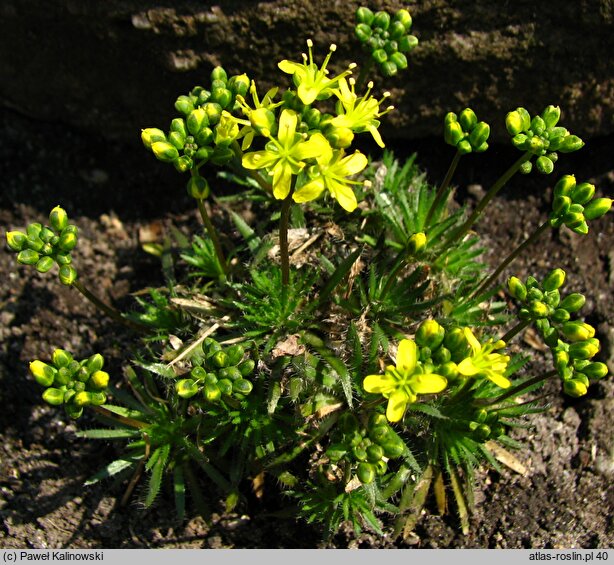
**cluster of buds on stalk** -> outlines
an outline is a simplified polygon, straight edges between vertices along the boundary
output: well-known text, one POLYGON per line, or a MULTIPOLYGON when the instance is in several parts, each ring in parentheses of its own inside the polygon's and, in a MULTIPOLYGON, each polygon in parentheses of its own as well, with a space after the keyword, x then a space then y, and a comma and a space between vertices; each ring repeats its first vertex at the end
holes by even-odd
POLYGON ((18 230, 7 232, 6 236, 8 247, 17 254, 17 262, 26 265, 32 265, 41 273, 47 273, 56 263, 59 268, 59 280, 66 285, 70 285, 77 279, 77 272, 71 264, 72 258, 70 252, 76 247, 78 227, 69 223, 67 212, 57 205, 49 214, 49 227, 36 222, 28 225, 25 233, 18 230))
POLYGON ((50 405, 64 405, 67 414, 72 418, 77 418, 81 416, 84 407, 89 405, 100 406, 106 402, 106 392, 109 382, 109 374, 102 370, 105 361, 100 354, 95 354, 88 358, 77 362, 69 352, 61 349, 57 349, 52 354, 51 365, 36 359, 31 362, 29 368, 36 381, 45 388, 41 398, 50 405))
MULTIPOLYGON (((568 153, 576 151, 584 147, 584 142, 577 136, 571 134, 566 128, 557 126, 561 112, 558 106, 549 105, 540 115, 532 117, 526 109, 521 107, 507 114, 505 122, 507 130, 512 137, 512 142, 515 147, 536 157, 535 166, 540 173, 549 174, 553 172, 555 163, 559 157, 557 152, 568 153)), ((520 171, 523 175, 531 172, 533 166, 530 159, 522 164, 520 171)))
POLYGON ((188 377, 177 381, 175 388, 178 395, 183 398, 190 398, 200 393, 207 402, 219 402, 223 396, 227 398, 233 396, 238 399, 242 399, 251 393, 253 385, 247 378, 252 374, 255 368, 255 362, 249 358, 245 358, 245 349, 240 345, 233 345, 225 349, 216 341, 212 338, 206 338, 204 342, 191 357, 192 367, 188 377))
POLYGON ((586 394, 590 380, 604 377, 609 371, 604 363, 590 361, 600 350, 599 340, 595 337, 595 329, 589 324, 580 320, 571 320, 571 314, 578 312, 585 303, 585 297, 578 293, 572 293, 562 298, 559 290, 564 284, 566 273, 561 269, 553 269, 540 284, 532 275, 524 283, 512 275, 508 281, 508 288, 511 295, 522 304, 519 314, 521 319, 534 321, 536 327, 552 353, 556 370, 563 381, 564 392, 571 396, 578 397, 586 394))
POLYGON ((587 182, 577 184, 574 175, 564 175, 556 184, 553 191, 554 195, 550 220, 551 227, 557 227, 564 225, 576 233, 583 235, 589 232, 588 221, 596 219, 604 215, 611 209, 613 200, 609 198, 594 198, 595 192, 595 186, 587 182))
POLYGON ((411 14, 406 10, 400 8, 392 18, 387 12, 381 11, 374 13, 366 7, 359 7, 356 13, 356 19, 358 23, 355 28, 355 33, 365 50, 369 52, 372 58, 378 65, 383 75, 387 77, 394 76, 400 70, 406 69, 408 65, 406 54, 418 46, 418 39, 410 33, 412 22, 411 14))
MULTIPOLYGON (((237 99, 246 96, 251 82, 245 74, 228 77, 226 71, 221 67, 217 67, 211 72, 209 89, 199 86, 194 87, 188 94, 179 96, 175 103, 175 109, 183 115, 172 120, 168 134, 157 128, 147 128, 142 130, 141 137, 144 144, 160 161, 172 163, 180 173, 195 169, 208 162, 218 165, 226 165, 235 155, 229 146, 238 134, 238 126, 223 119, 224 111, 233 111, 237 106, 237 99)), ((191 178, 188 184, 188 193, 195 198, 202 199, 208 197, 209 189, 204 177, 191 178)))
POLYGON ((474 111, 469 108, 465 108, 458 116, 454 112, 450 112, 445 116, 444 123, 444 139, 446 143, 456 148, 460 154, 467 154, 473 152, 483 152, 487 150, 488 146, 487 140, 490 134, 490 126, 483 121, 479 121, 474 111))
POLYGON ((400 457, 407 449, 404 442, 388 423, 386 418, 383 414, 375 413, 370 416, 366 426, 363 426, 353 414, 346 412, 340 417, 336 430, 331 439, 331 443, 325 453, 331 463, 331 471, 333 475, 336 469, 347 471, 356 470, 356 474, 361 483, 366 484, 372 483, 376 476, 383 476, 388 470, 388 460, 400 457))

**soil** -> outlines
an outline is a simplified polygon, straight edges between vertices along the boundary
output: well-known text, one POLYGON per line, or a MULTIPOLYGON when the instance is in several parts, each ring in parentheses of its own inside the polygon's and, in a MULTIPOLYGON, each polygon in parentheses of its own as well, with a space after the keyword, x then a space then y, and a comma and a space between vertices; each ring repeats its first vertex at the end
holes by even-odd
MULTIPOLYGON (((208 522, 199 517, 177 524, 170 497, 162 497, 147 511, 134 501, 121 508, 118 503, 126 485, 109 483, 84 488, 83 482, 114 456, 114 445, 76 438, 76 429, 94 425, 86 416, 76 424, 40 400, 40 388, 27 374, 29 360, 48 357, 54 348, 63 346, 82 358, 96 351, 106 356, 110 372, 120 374, 122 355, 130 336, 102 317, 74 291, 58 283, 57 279, 15 266, 13 254, 0 253, 0 363, 0 548, 392 548, 606 548, 614 546, 613 508, 614 444, 613 440, 614 382, 611 377, 591 386, 588 395, 580 399, 563 398, 556 382, 548 391, 549 410, 530 418, 530 427, 515 434, 528 448, 515 454, 528 472, 523 476, 507 468, 501 473, 480 469, 471 532, 463 537, 455 515, 438 516, 434 502, 430 502, 412 540, 405 542, 342 528, 333 538, 322 542, 318 528, 281 517, 287 500, 276 497, 271 487, 262 501, 253 500, 232 514, 223 513, 220 501, 208 522)), ((133 143, 115 143, 56 124, 37 121, 3 110, 0 119, 4 134, 0 140, 0 224, 3 230, 22 228, 30 221, 43 221, 51 207, 61 202, 81 231, 77 266, 88 286, 120 306, 131 304, 130 292, 163 283, 157 260, 140 249, 138 235, 141 228, 155 229, 169 222, 198 229, 197 217, 174 170, 155 162, 142 148, 137 135, 133 143)), ((612 305, 614 263, 614 226, 610 216, 594 222, 588 236, 581 238, 567 231, 549 232, 509 273, 542 275, 555 266, 568 270, 567 291, 584 291, 589 299, 582 313, 595 328, 603 346, 598 358, 614 369, 614 309, 612 305)), ((517 176, 495 201, 478 229, 488 250, 485 258, 492 264, 543 220, 550 202, 552 178, 517 176)), ((579 180, 592 180, 601 193, 612 195, 614 137, 591 141, 580 153, 562 157, 553 176, 574 171, 579 180)), ((471 206, 500 171, 498 165, 514 162, 515 154, 505 147, 492 147, 486 156, 465 158, 458 170, 456 201, 471 206)), ((451 156, 443 144, 429 140, 396 148, 399 158, 418 150, 418 159, 434 183, 441 180, 451 156)), ((533 349, 535 368, 544 362, 544 353, 529 332, 523 338, 533 349)))

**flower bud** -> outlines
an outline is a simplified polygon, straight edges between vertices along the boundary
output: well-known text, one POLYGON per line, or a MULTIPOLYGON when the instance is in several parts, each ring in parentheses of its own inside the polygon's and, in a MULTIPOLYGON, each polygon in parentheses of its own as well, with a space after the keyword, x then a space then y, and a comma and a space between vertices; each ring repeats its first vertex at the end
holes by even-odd
POLYGON ((73 357, 68 351, 61 349, 55 349, 52 355, 52 361, 54 365, 58 368, 66 367, 73 361, 73 357))
POLYGON ((186 137, 182 133, 175 131, 171 131, 168 136, 168 140, 176 149, 180 150, 184 148, 186 141, 186 137))
POLYGON ((532 168, 532 163, 529 161, 523 162, 519 169, 520 174, 528 174, 531 172, 532 168))
POLYGON ((551 174, 554 169, 554 164, 550 158, 546 156, 541 156, 536 159, 535 165, 538 171, 543 174, 551 174))
POLYGON ((460 114, 458 120, 464 131, 468 132, 472 130, 476 126, 478 122, 477 117, 474 111, 470 108, 465 108, 460 114))
POLYGON ((579 341, 570 344, 568 352, 570 357, 575 360, 579 360, 590 359, 600 351, 600 342, 595 338, 591 338, 584 341, 579 341))
POLYGON ((229 89, 225 88, 214 88, 211 97, 211 101, 219 104, 223 109, 228 108, 231 104, 233 100, 233 94, 229 89))
POLYGON ((412 255, 417 255, 421 253, 426 247, 427 243, 427 235, 423 232, 419 232, 414 234, 409 238, 408 243, 408 252, 412 255))
POLYGON ((48 387, 52 385, 54 378, 57 372, 55 368, 39 360, 35 360, 30 363, 29 368, 31 373, 34 377, 38 384, 45 387, 48 387))
POLYGON ((197 394, 199 389, 198 385, 191 379, 181 379, 175 384, 175 388, 178 395, 182 398, 189 398, 197 394))
POLYGON ((359 7, 356 12, 355 16, 357 21, 364 24, 371 25, 374 18, 374 14, 369 8, 365 7, 359 7))
POLYGON ((196 136, 201 129, 209 125, 208 117, 206 111, 202 108, 197 108, 188 114, 186 122, 189 133, 196 136))
POLYGON ((378 11, 375 15, 372 22, 372 27, 379 28, 384 31, 388 29, 391 20, 390 16, 387 12, 383 11, 378 11))
POLYGON ((554 353, 554 362, 556 370, 560 374, 566 369, 569 363, 570 359, 569 354, 565 351, 561 349, 556 349, 554 353))
POLYGON ((59 249, 65 252, 69 252, 74 249, 77 244, 77 237, 75 233, 63 231, 60 237, 58 244, 59 249))
POLYGON ((561 111, 559 106, 548 105, 542 114, 542 118, 544 122, 547 129, 550 129, 556 126, 560 118, 561 111))
POLYGON ((357 471, 357 475, 362 484, 368 484, 372 483, 375 478, 375 468, 371 463, 361 462, 358 466, 357 471))
POLYGON ((182 95, 177 98, 174 106, 177 111, 186 116, 194 110, 194 104, 192 100, 189 96, 182 95))
POLYGON ((559 305, 559 308, 565 309, 566 311, 571 313, 576 312, 582 308, 585 303, 585 298, 583 294, 577 293, 573 293, 568 295, 563 299, 559 305))
POLYGON ((209 125, 213 126, 218 124, 221 118, 222 114, 222 107, 217 103, 213 102, 209 102, 204 105, 203 109, 205 112, 209 123, 204 125, 209 125))
POLYGON ((72 399, 72 404, 78 407, 83 407, 92 404, 92 397, 90 392, 84 390, 76 393, 72 399))
POLYGON ((39 260, 35 265, 36 270, 41 273, 45 273, 49 271, 54 265, 54 261, 50 256, 46 256, 39 259, 39 260))
POLYGON ((523 133, 518 133, 511 140, 513 145, 518 149, 523 150, 527 150, 529 147, 529 139, 527 135, 523 133))
POLYGON ((545 342, 547 346, 551 348, 555 347, 558 343, 559 337, 559 333, 557 329, 553 327, 548 327, 543 333, 543 337, 545 342))
MULTIPOLYGON (((47 227, 43 227, 39 235, 39 238, 46 244, 50 243, 53 239, 55 237, 57 237, 52 229, 50 229, 47 227)), ((59 230, 57 231, 61 231, 63 230, 59 230)))
POLYGON ((60 269, 58 275, 61 283, 68 286, 72 285, 77 278, 77 272, 72 266, 68 265, 63 265, 60 269))
POLYGON ((406 53, 412 50, 418 45, 419 41, 417 37, 413 35, 407 35, 398 40, 398 48, 400 52, 406 53))
POLYGON ((455 146, 466 136, 460 123, 456 121, 451 121, 446 123, 444 129, 444 141, 450 145, 455 146))
POLYGON ((546 125, 543 119, 539 116, 535 116, 531 121, 530 130, 537 136, 541 136, 544 132, 546 128, 546 125))
POLYGON ((105 390, 108 386, 110 377, 108 373, 104 371, 98 370, 90 376, 89 382, 94 389, 100 390, 105 390))
POLYGON ((18 252, 22 250, 26 244, 27 240, 27 235, 20 231, 16 230, 5 233, 8 246, 11 250, 18 252))
POLYGON ((473 149, 476 149, 483 145, 487 140, 489 136, 490 132, 490 127, 487 123, 483 122, 479 122, 472 130, 469 136, 469 141, 471 144, 473 149))
POLYGON ((143 143, 147 149, 151 149, 153 143, 160 141, 166 141, 166 137, 163 131, 157 128, 144 128, 141 133, 141 138, 143 143))
MULTIPOLYGON (((387 53, 384 49, 380 48, 381 49, 377 49, 372 52, 372 57, 375 61, 377 63, 381 65, 382 64, 387 61, 388 57, 387 53)), ((396 71, 396 65, 394 65, 395 69, 395 73, 396 71)))
POLYGON ((412 18, 409 12, 405 9, 400 9, 395 13, 394 20, 402 23, 406 31, 410 31, 412 24, 412 18))
POLYGON ((327 130, 326 134, 326 138, 330 143, 333 148, 338 149, 346 148, 350 146, 352 142, 354 137, 354 133, 349 128, 343 127, 332 127, 327 130))
POLYGON ((584 341, 590 338, 593 338, 595 334, 595 329, 589 324, 579 321, 571 321, 563 324, 561 329, 566 338, 573 342, 584 341))
POLYGON ((165 141, 157 141, 152 144, 151 148, 154 154, 157 159, 163 162, 173 162, 178 158, 179 154, 177 148, 171 144, 165 141))
POLYGON ((472 147, 468 140, 461 140, 457 145, 457 149, 458 151, 461 155, 468 154, 472 152, 472 147))
POLYGON ((542 138, 536 135, 528 139, 528 146, 527 150, 532 152, 534 154, 540 154, 544 149, 544 142, 542 138))
POLYGON ((245 379, 241 378, 234 381, 232 387, 233 393, 238 394, 244 395, 248 395, 252 391, 253 387, 252 383, 245 379))
POLYGON ((587 393, 588 387, 581 381, 577 379, 565 380, 563 384, 563 389, 566 394, 575 398, 583 396, 587 393))
POLYGON ((593 197, 595 193, 595 185, 585 182, 577 185, 571 192, 571 198, 573 202, 578 204, 583 205, 587 204, 593 197))
POLYGON ((221 399, 222 393, 220 389, 217 385, 211 384, 206 384, 203 388, 203 395, 206 400, 210 402, 216 402, 221 399))
POLYGON ((59 206, 55 206, 51 211, 49 215, 49 220, 51 225, 57 232, 61 232, 68 224, 68 218, 67 214, 65 210, 59 206))
POLYGON ((561 196, 565 196, 570 197, 573 189, 576 185, 576 180, 574 175, 563 175, 556 184, 554 188, 553 193, 555 197, 561 196))
POLYGON ((40 257, 39 253, 31 249, 26 249, 19 252, 17 256, 17 260, 20 264, 29 265, 34 265, 39 261, 40 257))
POLYGON ((249 89, 250 83, 248 76, 245 73, 240 75, 236 75, 230 78, 228 82, 228 86, 234 94, 235 96, 239 95, 244 97, 247 93, 249 89))
POLYGON ((216 66, 212 71, 210 76, 211 80, 211 81, 218 80, 222 81, 222 82, 226 83, 228 79, 226 71, 220 66, 216 66))
POLYGON ((528 306, 529 312, 533 318, 537 319, 541 318, 545 318, 549 315, 550 309, 544 302, 537 300, 531 302, 528 306))
POLYGON ((568 153, 576 151, 580 149, 584 146, 584 142, 577 136, 573 135, 567 135, 560 144, 557 150, 563 153, 568 153))
POLYGON ((557 308, 551 317, 554 322, 560 323, 568 321, 570 318, 570 313, 566 310, 562 308, 557 308))
POLYGON ((568 196, 555 196, 553 200, 552 209, 553 213, 557 216, 565 215, 568 212, 572 202, 571 198, 568 196))
POLYGON ((436 321, 432 319, 422 321, 416 333, 415 338, 415 343, 422 347, 428 347, 432 350, 437 349, 442 343, 446 333, 443 327, 436 321))
POLYGON ((59 266, 68 265, 72 262, 72 258, 70 254, 68 253, 58 253, 54 256, 56 261, 59 266))
POLYGON ((188 195, 195 199, 199 200, 203 200, 207 198, 210 193, 210 189, 209 185, 207 181, 204 177, 198 176, 192 176, 188 181, 187 185, 187 189, 188 195))
POLYGON ((407 57, 402 53, 397 51, 390 55, 390 61, 396 65, 397 69, 402 70, 407 69, 408 65, 407 57))
POLYGON ((582 371, 588 378, 593 379, 599 379, 605 377, 608 373, 608 368, 606 364, 601 362, 592 362, 582 369, 582 371))
POLYGON ((517 110, 510 112, 506 115, 505 123, 507 131, 510 135, 514 136, 520 133, 529 129, 529 125, 525 123, 524 117, 519 108, 517 110))
POLYGON ((42 394, 43 400, 47 403, 55 406, 63 404, 64 400, 64 393, 60 389, 54 388, 47 388, 42 394))
POLYGON ((406 32, 406 28, 404 27, 403 23, 395 19, 391 24, 389 29, 390 37, 393 39, 394 47, 393 51, 395 51, 399 48, 396 42, 404 36, 406 32))
POLYGON ((584 217, 588 220, 593 220, 598 218, 606 214, 610 210, 612 206, 613 200, 609 198, 596 198, 587 204, 584 210, 584 217))
POLYGON ((522 302, 527 298, 527 290, 525 286, 520 279, 512 275, 508 280, 508 289, 512 297, 522 302))
POLYGON ((548 292, 556 290, 560 288, 564 283, 566 275, 565 270, 558 268, 553 270, 547 275, 542 284, 543 289, 548 292))

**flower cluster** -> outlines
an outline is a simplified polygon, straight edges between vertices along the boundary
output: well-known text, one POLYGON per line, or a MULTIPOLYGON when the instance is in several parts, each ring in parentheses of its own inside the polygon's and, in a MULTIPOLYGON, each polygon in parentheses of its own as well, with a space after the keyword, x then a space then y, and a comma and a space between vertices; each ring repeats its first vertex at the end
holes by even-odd
POLYGON ((557 371, 562 380, 565 393, 576 397, 586 394, 590 380, 604 377, 609 372, 605 363, 589 361, 600 351, 600 343, 595 337, 595 330, 591 325, 579 320, 571 320, 571 314, 580 310, 585 302, 585 297, 578 293, 573 293, 561 298, 559 289, 563 286, 567 274, 561 269, 553 269, 540 284, 534 277, 528 277, 525 284, 516 277, 510 277, 508 281, 509 293, 522 304, 519 313, 521 319, 532 320, 551 351, 557 371))
POLYGON ((68 415, 73 418, 77 418, 81 416, 84 407, 89 405, 100 406, 106 402, 106 392, 109 382, 109 374, 102 370, 105 361, 100 354, 95 354, 88 358, 81 361, 76 361, 69 352, 61 349, 57 349, 52 353, 51 365, 38 360, 30 362, 30 372, 38 383, 46 389, 42 395, 44 401, 52 405, 64 405, 68 415))
POLYGON ((388 471, 388 460, 400 457, 405 452, 405 444, 388 423, 384 415, 376 413, 372 414, 366 426, 361 426, 357 418, 352 413, 344 413, 339 419, 335 434, 331 438, 331 443, 327 450, 326 454, 334 466, 338 467, 345 463, 356 469, 356 475, 363 484, 372 483, 376 476, 383 476, 388 471))
POLYGON ((399 343, 395 366, 387 366, 383 375, 368 375, 363 382, 363 388, 370 393, 382 394, 388 401, 386 415, 389 421, 397 422, 402 419, 408 406, 418 400, 418 395, 439 393, 446 389, 449 380, 461 378, 488 379, 499 387, 506 388, 511 384, 505 375, 510 357, 494 352, 505 347, 505 342, 490 339, 484 344, 480 343, 473 333, 468 327, 446 330, 434 320, 426 320, 420 324, 414 339, 403 339, 399 343))
POLYGON ((417 46, 418 40, 415 36, 410 34, 412 19, 408 11, 404 9, 398 10, 392 18, 386 11, 380 11, 374 14, 371 10, 365 7, 359 7, 356 13, 357 24, 355 28, 356 36, 362 44, 364 49, 370 53, 372 60, 378 64, 383 75, 387 77, 394 76, 400 70, 406 69, 408 65, 406 54, 417 46))
POLYGON ((17 262, 26 265, 33 265, 41 273, 47 273, 56 263, 59 267, 59 278, 62 284, 70 285, 77 279, 77 272, 71 264, 72 258, 70 252, 76 247, 78 229, 75 225, 70 224, 65 210, 57 206, 50 211, 49 218, 50 226, 44 226, 39 223, 32 223, 27 226, 25 233, 18 230, 6 232, 7 245, 12 251, 17 252, 17 262))
POLYGON ((445 116, 444 123, 444 139, 446 143, 456 148, 460 154, 465 154, 473 152, 484 152, 488 147, 487 141, 490 134, 490 126, 486 123, 478 120, 474 111, 470 108, 466 108, 457 116, 454 112, 450 112, 445 116))
POLYGON ((611 209, 613 200, 609 198, 594 198, 595 192, 595 186, 587 182, 577 184, 574 175, 563 175, 554 187, 554 194, 550 223, 552 227, 558 227, 564 225, 576 233, 583 235, 587 234, 589 230, 587 221, 599 218, 604 215, 611 209))
POLYGON ((192 368, 189 374, 189 378, 183 378, 176 382, 175 387, 178 395, 183 398, 190 398, 201 392, 204 399, 210 402, 217 402, 224 396, 228 397, 233 395, 240 399, 249 395, 253 388, 252 383, 246 378, 254 372, 255 362, 251 359, 245 358, 245 349, 240 345, 234 345, 225 349, 214 339, 208 337, 204 341, 191 356, 192 368))
MULTIPOLYGON (((537 115, 532 118, 528 111, 522 107, 508 113, 505 121, 507 130, 512 137, 512 142, 515 147, 537 157, 535 164, 538 171, 543 174, 549 174, 553 172, 555 163, 559 157, 557 152, 568 153, 576 151, 583 147, 584 143, 579 137, 571 134, 566 128, 557 126, 561 112, 559 107, 550 105, 542 112, 541 116, 537 115)), ((532 163, 528 160, 520 167, 520 172, 524 174, 530 173, 532 169, 532 163)))

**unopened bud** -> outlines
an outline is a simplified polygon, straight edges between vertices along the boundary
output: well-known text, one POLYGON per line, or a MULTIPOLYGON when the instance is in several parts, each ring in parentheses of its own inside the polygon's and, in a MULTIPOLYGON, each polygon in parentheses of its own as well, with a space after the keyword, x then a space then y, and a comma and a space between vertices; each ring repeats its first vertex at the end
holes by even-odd
POLYGON ((555 127, 559 120, 561 112, 559 106, 548 105, 542 114, 542 118, 544 122, 547 129, 555 127))
POLYGON ((211 81, 218 80, 222 81, 222 82, 226 83, 228 79, 227 74, 223 67, 219 66, 216 66, 212 71, 210 76, 211 80, 211 81))
POLYGON ((31 249, 25 249, 19 252, 17 256, 17 260, 20 264, 29 265, 34 265, 39 261, 40 257, 39 253, 31 249))
POLYGON ((55 406, 63 404, 64 400, 64 392, 59 389, 55 388, 47 388, 42 394, 43 400, 47 403, 55 406))
POLYGON ((166 141, 166 137, 163 131, 157 128, 144 128, 141 133, 141 138, 146 148, 151 149, 153 143, 161 141, 166 141))
POLYGON ((182 398, 189 398, 197 394, 199 389, 198 385, 191 379, 182 379, 177 382, 175 386, 177 394, 182 398))
POLYGON ((417 37, 413 35, 407 35, 403 37, 398 41, 398 48, 400 52, 406 53, 412 50, 418 45, 419 41, 417 37))
POLYGON ((457 148, 458 152, 462 155, 467 154, 472 152, 472 147, 468 140, 464 139, 457 144, 457 148))
POLYGON ((527 161, 522 163, 519 169, 520 174, 529 174, 532 170, 532 163, 529 161, 527 161))
POLYGON ((55 264, 53 258, 46 256, 39 259, 39 261, 35 265, 36 270, 41 273, 45 273, 49 271, 55 264))
POLYGON ((63 265, 60 269, 58 275, 61 283, 68 286, 72 285, 77 278, 77 271, 70 265, 63 265))
POLYGON ((178 151, 176 147, 170 143, 165 141, 157 141, 152 144, 151 148, 154 154, 157 159, 163 162, 172 162, 177 159, 179 155, 178 151))
POLYGON ((510 112, 506 115, 505 123, 507 131, 510 135, 515 136, 520 133, 528 130, 528 126, 526 129, 522 116, 518 110, 510 112))
POLYGON ((200 176, 194 176, 189 179, 187 186, 187 191, 190 196, 198 200, 204 200, 209 196, 210 192, 209 184, 205 178, 200 176))
POLYGON ((571 192, 571 198, 575 204, 584 205, 588 203, 593 197, 595 193, 595 185, 585 182, 577 185, 571 192))
POLYGON ((544 132, 546 128, 546 125, 543 119, 539 116, 535 116, 531 121, 531 124, 530 128, 533 133, 537 136, 541 136, 544 132))
POLYGON ((67 351, 62 349, 56 349, 52 355, 52 360, 54 364, 57 368, 67 367, 73 360, 73 356, 67 351))
POLYGON ((89 382, 94 389, 103 390, 107 388, 109 383, 110 377, 108 373, 104 371, 98 370, 90 376, 89 382))
POLYGON ((490 134, 490 126, 484 122, 480 122, 476 124, 469 136, 469 141, 471 144, 473 149, 476 149, 483 145, 487 140, 490 134))
POLYGON ((462 127, 460 123, 456 121, 450 121, 445 124, 444 131, 444 140, 448 145, 456 146, 464 138, 465 134, 462 127))
POLYGON ((527 290, 525 286, 520 279, 512 275, 508 280, 508 289, 511 295, 516 299, 522 302, 526 299, 527 295, 527 290))
POLYGON ((427 347, 433 350, 437 349, 443 342, 445 335, 445 330, 437 321, 430 319, 422 322, 416 332, 415 340, 418 345, 422 347, 427 347))
POLYGON ((423 232, 419 232, 414 234, 409 238, 408 243, 408 250, 411 255, 417 255, 421 253, 425 248, 427 244, 427 235, 423 232))
POLYGON ((39 360, 35 360, 30 363, 29 367, 30 371, 39 385, 46 387, 51 386, 57 371, 49 365, 39 360))
POLYGON ((399 52, 395 52, 390 55, 390 61, 396 65, 397 69, 402 70, 407 69, 408 65, 407 57, 403 53, 399 52))
POLYGON ((75 233, 63 231, 61 235, 57 245, 63 252, 69 252, 73 250, 77 244, 77 237, 75 233))
POLYGON ((584 217, 588 220, 593 220, 598 218, 606 214, 610 210, 612 206, 613 200, 609 198, 598 198, 591 201, 585 206, 584 211, 584 217))
POLYGON ((558 268, 553 270, 547 275, 542 284, 543 289, 548 292, 556 290, 560 288, 564 283, 566 275, 565 270, 558 268))
POLYGON ((20 231, 16 230, 6 233, 7 244, 11 250, 18 252, 22 250, 26 244, 27 240, 27 235, 20 231))
POLYGON ((471 131, 476 126, 478 122, 477 117, 474 111, 470 108, 465 108, 460 114, 458 120, 464 130, 467 132, 471 131))
POLYGON ((194 110, 194 104, 192 100, 189 96, 182 95, 177 98, 174 106, 176 110, 183 114, 187 116, 190 112, 194 110))
POLYGON ((374 16, 373 12, 369 8, 365 7, 359 7, 356 12, 356 20, 361 23, 369 25, 373 22, 374 16))
POLYGON ((51 211, 49 215, 49 220, 51 225, 57 232, 61 232, 68 224, 68 218, 67 214, 65 210, 59 206, 55 206, 51 211))
POLYGON ((566 338, 574 342, 587 340, 595 336, 595 329, 589 324, 579 321, 571 321, 563 324, 561 329, 566 338))
POLYGON ((601 362, 592 362, 582 369, 582 371, 588 378, 593 379, 599 379, 605 377, 608 373, 608 368, 606 364, 601 362))
POLYGON ((545 303, 538 300, 534 300, 528 305, 528 309, 533 318, 545 318, 550 314, 550 309, 545 303))
POLYGON ((550 158, 544 155, 537 158, 535 164, 538 171, 543 174, 551 174, 554 169, 554 164, 550 158))
POLYGON ((580 149, 584 146, 584 142, 577 136, 573 135, 569 135, 563 139, 559 146, 558 150, 562 153, 568 153, 576 151, 580 149))
POLYGON ((563 389, 566 394, 575 398, 583 396, 587 393, 588 387, 581 381, 577 379, 565 380, 563 384, 563 389))
POLYGON ((582 360, 586 359, 590 359, 598 353, 600 349, 600 342, 595 338, 591 338, 584 341, 575 342, 570 344, 568 352, 570 357, 575 360, 578 359, 582 360))

